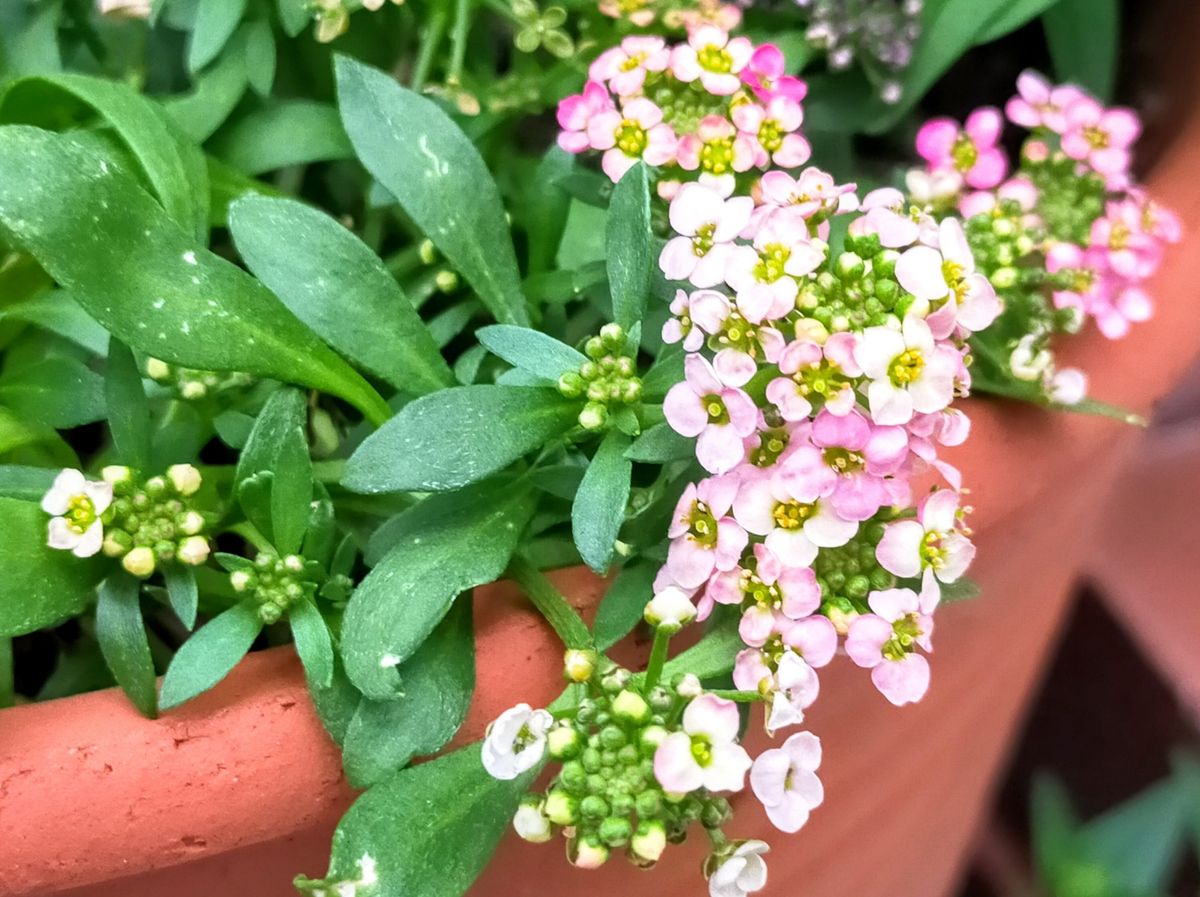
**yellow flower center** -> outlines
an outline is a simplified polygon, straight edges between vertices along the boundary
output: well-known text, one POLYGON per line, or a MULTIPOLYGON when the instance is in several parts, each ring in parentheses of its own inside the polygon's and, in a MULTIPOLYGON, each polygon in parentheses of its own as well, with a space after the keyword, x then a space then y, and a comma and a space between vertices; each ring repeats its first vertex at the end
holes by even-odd
POLYGON ((797 529, 803 525, 804 521, 814 514, 817 507, 815 503, 809 504, 802 503, 794 501, 776 503, 772 515, 778 527, 789 530, 797 529))
POLYGON ((648 144, 648 138, 645 129, 635 121, 628 119, 624 119, 617 128, 614 135, 617 147, 628 156, 640 158, 648 144))
POLYGON ((894 385, 901 386, 911 383, 919 378, 926 362, 918 349, 909 349, 894 358, 889 367, 889 378, 894 385))
POLYGON ((724 74, 732 71, 733 61, 731 54, 723 48, 710 44, 700 50, 697 54, 698 63, 704 69, 710 72, 724 74))
POLYGON ((760 283, 773 283, 785 275, 785 266, 790 257, 791 250, 787 245, 775 243, 765 245, 759 253, 759 260, 754 267, 754 276, 760 283))
POLYGON ((94 503, 86 494, 78 494, 69 499, 68 507, 63 516, 71 530, 79 534, 83 534, 90 528, 97 518, 94 503))

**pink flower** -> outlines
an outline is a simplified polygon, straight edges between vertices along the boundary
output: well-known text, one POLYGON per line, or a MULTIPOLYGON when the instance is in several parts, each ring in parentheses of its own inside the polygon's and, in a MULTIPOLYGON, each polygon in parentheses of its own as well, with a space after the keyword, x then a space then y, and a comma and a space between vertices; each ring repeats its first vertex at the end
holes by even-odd
POLYGON ((878 236, 883 247, 895 249, 910 246, 922 235, 920 225, 906 211, 906 200, 902 192, 894 188, 879 188, 870 192, 863 199, 859 209, 864 213, 849 224, 849 232, 857 237, 872 233, 878 236))
POLYGON ((696 326, 691 316, 691 299, 685 290, 679 289, 669 307, 672 316, 663 324, 662 338, 665 343, 672 344, 682 342, 684 350, 688 352, 697 352, 704 344, 704 332, 696 326))
POLYGON ((704 25, 692 31, 686 44, 677 45, 672 51, 671 70, 678 80, 689 83, 698 79, 709 93, 719 96, 727 96, 736 93, 741 85, 740 73, 750 61, 754 51, 751 41, 744 37, 731 38, 726 32, 716 26, 704 25))
POLYGON ((639 159, 650 165, 663 165, 674 158, 678 141, 672 128, 663 122, 662 110, 650 100, 639 97, 626 102, 621 112, 612 109, 600 111, 591 117, 586 127, 591 148, 604 151, 601 164, 605 174, 616 183, 639 159))
POLYGON ((741 718, 735 703, 710 694, 704 694, 689 703, 683 714, 681 731, 671 733, 658 746, 654 759, 655 777, 664 790, 672 794, 686 794, 701 788, 711 791, 740 791, 752 762, 743 747, 736 743, 741 718))
MULTIPOLYGON (((863 521, 875 515, 881 507, 899 503, 908 497, 908 486, 905 480, 893 481, 889 477, 900 472, 901 466, 908 457, 908 435, 902 427, 874 425, 856 409, 840 417, 824 410, 814 420, 809 437, 813 445, 820 449, 822 462, 836 474, 836 484, 829 499, 837 515, 846 520, 863 521)), ((789 466, 796 464, 789 458, 789 466)))
POLYGON ((854 356, 855 335, 851 333, 837 333, 829 336, 823 346, 808 340, 796 340, 786 346, 778 357, 777 364, 783 377, 775 378, 767 385, 766 396, 778 409, 784 420, 792 422, 808 419, 815 405, 835 414, 848 414, 856 402, 852 379, 862 375, 854 356))
MULTIPOLYGON (((733 505, 735 519, 747 532, 766 537, 766 546, 788 566, 806 566, 813 561, 819 547, 837 547, 849 541, 857 531, 858 523, 839 518, 827 498, 834 484, 834 475, 824 467, 825 477, 811 477, 813 465, 807 464, 798 469, 781 469, 772 473, 746 477, 742 481, 733 505)), ((801 447, 800 451, 817 452, 810 447, 801 447)), ((793 454, 786 462, 791 465, 793 454)))
POLYGON ((1031 70, 1027 70, 1018 77, 1017 83, 1018 95, 1009 100, 1005 108, 1006 116, 1014 123, 1030 129, 1044 127, 1055 133, 1062 134, 1066 128, 1066 108, 1073 101, 1085 95, 1083 91, 1073 85, 1052 86, 1043 76, 1031 70))
POLYGON ((812 273, 825 261, 827 246, 810 239, 803 219, 792 217, 772 217, 761 226, 754 238, 753 246, 738 245, 733 248, 726 267, 725 281, 736 293, 737 308, 748 320, 755 323, 782 318, 794 310, 798 287, 797 279, 812 273))
POLYGON ((783 53, 775 44, 762 44, 755 50, 749 62, 741 73, 741 80, 749 87, 760 101, 766 102, 777 96, 782 96, 799 103, 804 99, 807 93, 807 85, 801 80, 786 74, 786 61, 783 53))
POLYGON ((846 652, 857 666, 872 669, 872 681, 885 698, 897 706, 919 701, 929 688, 930 668, 925 657, 914 652, 918 646, 927 652, 932 650, 930 639, 934 619, 921 611, 918 595, 910 589, 891 589, 871 593, 868 600, 873 613, 857 616, 850 625, 845 644, 846 652))
POLYGON ((796 833, 807 821, 811 811, 822 803, 824 795, 822 784, 815 773, 821 762, 821 744, 817 737, 807 732, 800 732, 787 739, 780 748, 766 750, 755 759, 750 774, 751 788, 763 804, 770 821, 783 832, 796 833))
MULTIPOLYGON (((819 695, 819 679, 813 667, 797 653, 787 649, 780 658, 775 676, 775 689, 766 723, 767 733, 772 735, 781 728, 800 724, 804 718, 804 711, 814 703, 819 695)), ((836 631, 834 641, 836 651, 836 631)))
POLYGON ((705 469, 713 473, 722 474, 731 470, 744 459, 745 449, 742 440, 753 433, 756 427, 757 415, 754 403, 744 391, 721 383, 709 362, 697 354, 690 354, 685 360, 685 381, 672 387, 664 399, 663 410, 669 424, 681 435, 697 438, 697 458, 705 469))
POLYGON ((985 275, 976 272, 974 258, 960 222, 954 218, 945 218, 938 227, 939 249, 923 245, 914 246, 904 251, 896 262, 895 276, 903 288, 935 309, 926 320, 935 338, 943 339, 951 335, 956 325, 974 333, 989 326, 1001 312, 1001 305, 993 287, 985 275))
POLYGON ((714 286, 724 281, 725 267, 735 239, 747 225, 754 207, 753 199, 749 197, 724 198, 711 188, 699 183, 688 183, 681 187, 669 205, 669 218, 672 228, 678 235, 667 242, 660 256, 660 267, 667 279, 676 281, 689 280, 697 287, 705 288, 714 286))
POLYGON ((560 102, 556 116, 562 130, 558 136, 557 141, 560 147, 570 153, 580 153, 591 147, 591 141, 588 136, 588 127, 593 117, 599 113, 613 109, 612 99, 603 85, 594 81, 587 81, 582 94, 567 97, 560 102))
POLYGON ((783 351, 785 344, 783 334, 771 327, 752 323, 736 310, 724 294, 713 290, 701 290, 693 294, 691 301, 692 318, 696 325, 711 336, 709 346, 720 346, 713 359, 713 365, 719 379, 727 385, 738 387, 745 385, 758 371, 759 359, 773 364, 783 351))
POLYGON ((960 172, 970 186, 980 190, 995 187, 1003 180, 1007 169, 1007 158, 997 144, 1004 123, 1000 111, 992 107, 984 107, 969 114, 963 129, 951 118, 937 118, 927 121, 918 132, 916 140, 917 151, 929 164, 930 171, 954 170, 960 172))
POLYGON ((678 502, 668 529, 668 536, 671 540, 665 568, 675 582, 684 588, 693 590, 704 584, 714 572, 732 570, 737 566, 748 540, 744 530, 729 514, 739 483, 730 477, 713 477, 703 480, 697 485, 689 484, 678 502))
POLYGON ((725 176, 735 172, 742 172, 754 167, 756 156, 756 145, 753 138, 739 132, 731 122, 723 116, 712 114, 701 119, 694 134, 686 134, 678 141, 677 160, 680 167, 688 171, 700 169, 708 175, 725 176))
POLYGON ((1066 127, 1061 140, 1062 151, 1069 157, 1085 162, 1100 174, 1120 182, 1128 169, 1130 161, 1130 147, 1140 134, 1141 126, 1137 115, 1132 110, 1120 107, 1107 109, 1091 97, 1082 94, 1066 107, 1066 127))
POLYGON ((1121 277, 1133 279, 1145 279, 1154 273, 1162 260, 1162 245, 1150 234, 1143 230, 1143 209, 1136 202, 1125 200, 1107 203, 1105 216, 1093 220, 1090 236, 1091 245, 1104 251, 1110 268, 1121 277))
POLYGON ((975 547, 962 532, 958 523, 959 497, 955 491, 943 489, 931 493, 921 505, 917 519, 904 519, 889 524, 876 550, 878 562, 890 572, 905 579, 923 576, 922 611, 931 613, 940 596, 937 582, 954 583, 965 573, 975 555, 975 547))
MULTIPOLYGON (((747 606, 738 629, 747 645, 762 646, 776 629, 775 615, 780 614, 787 620, 800 620, 814 613, 820 605, 821 595, 814 571, 810 567, 787 566, 764 544, 755 545, 756 563, 749 569, 742 569, 721 575, 724 581, 720 587, 715 581, 709 586, 738 592, 739 602, 747 606), (737 576, 736 585, 729 584, 729 578, 737 576)), ((718 594, 713 597, 719 603, 730 603, 727 595, 718 594)))
POLYGON ((811 146, 800 134, 795 133, 802 123, 803 115, 800 104, 784 96, 778 96, 768 101, 766 107, 750 102, 740 104, 732 109, 732 118, 739 131, 753 139, 756 148, 755 166, 766 169, 772 163, 783 168, 796 168, 808 161, 811 155, 811 146))
POLYGON ((669 66, 671 53, 664 40, 656 36, 641 36, 633 35, 623 39, 620 45, 606 50, 589 67, 588 77, 593 81, 607 82, 612 92, 621 97, 633 96, 641 93, 648 72, 663 72, 669 66))
POLYGON ((855 184, 837 184, 831 175, 814 167, 805 168, 796 179, 782 171, 771 171, 766 173, 761 180, 762 201, 768 212, 774 209, 789 209, 804 219, 818 219, 826 217, 836 212, 853 210, 857 203, 854 194, 855 184))
POLYGON ((936 344, 928 325, 920 318, 910 315, 904 319, 902 332, 883 326, 867 327, 855 349, 855 358, 870 382, 867 392, 872 419, 877 425, 907 424, 914 412, 931 413, 947 408, 953 398, 955 379, 959 371, 961 358, 956 350, 949 346, 936 344))

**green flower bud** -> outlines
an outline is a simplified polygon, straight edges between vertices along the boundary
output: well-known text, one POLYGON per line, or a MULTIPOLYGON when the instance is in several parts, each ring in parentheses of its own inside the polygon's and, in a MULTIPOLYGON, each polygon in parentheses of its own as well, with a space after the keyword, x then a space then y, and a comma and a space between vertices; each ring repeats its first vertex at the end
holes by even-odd
POLYGON ((156 560, 154 552, 149 547, 134 547, 125 554, 122 560, 122 565, 127 572, 140 578, 149 577, 154 571, 156 567, 156 560))
POLYGON ((582 737, 571 725, 557 725, 549 731, 547 738, 547 746, 551 757, 557 760, 570 759, 578 754, 582 746, 582 737))
MULTIPOLYGON (((623 747, 627 744, 627 738, 624 732, 619 726, 613 725, 609 725, 602 729, 599 734, 599 741, 602 747, 607 751, 616 751, 623 747)), ((617 759, 614 755, 613 760, 617 759)))
POLYGON ((630 851, 634 858, 648 864, 656 863, 666 848, 666 832, 662 822, 656 819, 643 819, 639 824, 630 844, 630 851))
POLYGON ((643 791, 635 797, 635 806, 638 816, 644 819, 657 816, 662 811, 663 803, 662 792, 656 788, 643 791))
POLYGON ((600 338, 605 345, 614 350, 619 350, 623 349, 626 337, 624 329, 619 325, 615 323, 607 323, 601 327, 599 332, 600 338))
POLYGON ((595 794, 591 794, 581 800, 579 806, 579 813, 585 819, 597 820, 602 819, 609 814, 609 808, 608 804, 603 797, 595 794))
POLYGON ((604 427, 608 418, 608 410, 606 406, 597 402, 589 402, 580 412, 578 420, 580 425, 586 430, 595 431, 604 427))
POLYGON ((242 593, 252 587, 255 581, 253 574, 249 571, 245 570, 236 570, 230 573, 230 579, 231 585, 235 592, 242 593))
POLYGON ((181 562, 193 566, 201 565, 207 560, 210 550, 209 542, 203 536, 194 535, 186 538, 179 544, 176 555, 181 562))
POLYGON ((623 689, 613 700, 612 711, 616 718, 629 723, 643 723, 648 719, 650 712, 649 706, 643 697, 635 692, 623 689))
POLYGON ((574 398, 582 395, 586 385, 582 376, 577 371, 567 371, 560 376, 558 382, 558 391, 565 397, 570 398, 574 398))
POLYGON ((603 820, 598 830, 598 836, 603 843, 610 847, 621 847, 628 843, 632 833, 632 826, 627 819, 616 817, 610 817, 603 820))
POLYGON ((658 747, 669 733, 667 729, 660 725, 652 725, 643 729, 639 737, 639 743, 644 754, 648 756, 653 756, 658 747))
POLYGON ((592 336, 586 342, 584 348, 584 353, 589 359, 598 360, 606 354, 606 350, 603 341, 597 336, 592 336))
POLYGON ((434 278, 434 283, 437 290, 443 293, 450 293, 457 289, 459 285, 459 280, 458 276, 454 271, 447 269, 442 269, 437 272, 434 278))
POLYGON ((546 797, 544 805, 544 813, 550 821, 556 824, 565 826, 575 824, 578 819, 579 802, 571 795, 562 790, 552 789, 546 797))

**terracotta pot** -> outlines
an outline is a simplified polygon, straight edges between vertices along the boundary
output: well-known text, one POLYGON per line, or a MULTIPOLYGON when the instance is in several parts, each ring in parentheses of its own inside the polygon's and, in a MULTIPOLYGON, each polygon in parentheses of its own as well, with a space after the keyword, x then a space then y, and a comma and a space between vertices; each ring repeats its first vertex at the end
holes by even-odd
MULTIPOLYGON (((982 599, 945 608, 939 615, 932 691, 921 705, 897 711, 875 693, 866 676, 843 660, 826 670, 809 726, 825 743, 826 802, 798 837, 774 836, 752 798, 738 800, 737 836, 769 836, 775 844, 767 897, 802 891, 808 897, 883 897, 897 892, 933 897, 949 894, 973 836, 973 831, 1061 622, 1071 587, 1110 482, 1139 433, 1105 418, 1047 413, 1009 403, 970 402, 974 433, 955 458, 972 490, 979 555, 972 573, 984 589, 982 599)), ((0 895, 116 895, 169 893, 174 897, 231 893, 285 897, 295 872, 323 873, 332 826, 353 797, 341 774, 337 752, 319 726, 289 648, 250 657, 210 694, 154 723, 140 719, 114 691, 5 710, 0 723, 0 895)), ((1195 284, 1200 283, 1200 252, 1173 251, 1155 287, 1158 316, 1116 345, 1091 334, 1075 341, 1070 355, 1091 374, 1095 396, 1147 413, 1200 347, 1200 317, 1194 313, 1195 284)), ((509 585, 476 590, 480 688, 459 742, 479 737, 487 721, 516 700, 547 701, 558 692, 561 650, 553 636, 509 585)), ((472 897, 554 897, 579 892, 673 895, 700 894, 698 843, 674 849, 651 876, 617 862, 592 875, 571 870, 556 847, 526 845, 509 836, 472 897)), ((1151 191, 1178 210, 1192 235, 1200 231, 1200 115, 1193 113, 1151 177, 1151 191)), ((601 585, 585 571, 562 571, 554 577, 583 611, 594 610, 601 585)))

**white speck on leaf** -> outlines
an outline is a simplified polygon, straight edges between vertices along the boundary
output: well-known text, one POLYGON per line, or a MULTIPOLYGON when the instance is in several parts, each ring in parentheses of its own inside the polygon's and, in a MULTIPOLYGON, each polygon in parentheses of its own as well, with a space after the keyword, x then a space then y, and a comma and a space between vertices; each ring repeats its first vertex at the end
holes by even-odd
POLYGON ((385 653, 380 658, 379 663, 380 669, 386 669, 393 668, 399 665, 401 660, 398 656, 390 653, 385 653))
POLYGON ((429 178, 446 176, 449 172, 449 164, 436 155, 428 146, 428 139, 426 134, 421 134, 418 140, 418 147, 421 153, 429 159, 432 167, 426 170, 425 175, 429 178))
POLYGON ((163 308, 165 304, 165 298, 159 297, 153 301, 152 306, 155 310, 159 310, 163 308))
POLYGON ((198 264, 197 258, 195 252, 191 251, 186 251, 182 256, 183 261, 188 264, 193 266, 198 264))

